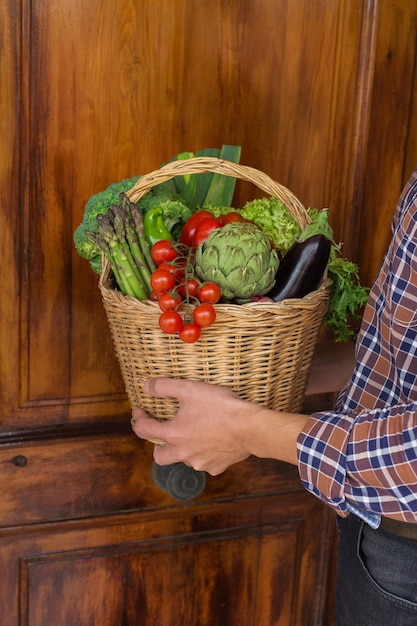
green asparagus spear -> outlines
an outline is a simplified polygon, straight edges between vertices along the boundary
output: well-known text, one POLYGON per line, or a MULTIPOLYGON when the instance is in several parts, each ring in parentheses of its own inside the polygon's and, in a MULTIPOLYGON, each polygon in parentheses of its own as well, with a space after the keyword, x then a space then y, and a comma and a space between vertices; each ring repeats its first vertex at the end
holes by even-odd
POLYGON ((150 282, 150 272, 140 246, 138 237, 128 213, 121 206, 116 208, 115 207, 114 225, 115 231, 118 237, 119 241, 123 241, 123 245, 126 244, 132 258, 133 263, 139 272, 142 281, 150 294, 151 289, 150 282))
MULTIPOLYGON (((116 225, 112 223, 106 215, 97 215, 98 233, 108 245, 112 256, 112 268, 116 267, 122 282, 119 286, 126 295, 132 295, 140 300, 148 299, 149 295, 147 289, 142 280, 138 270, 135 265, 124 235, 121 231, 116 233, 116 225), (128 290, 126 286, 126 280, 130 286, 128 290)), ((116 216, 114 216, 114 222, 116 222, 116 216)), ((120 224, 117 228, 120 229, 120 224)))
POLYGON ((110 263, 117 282, 119 286, 122 284, 122 278, 119 273, 118 269, 115 265, 111 250, 108 244, 102 237, 99 233, 94 231, 86 230, 85 233, 86 238, 102 252, 106 257, 110 263))
POLYGON ((134 206, 136 207, 132 211, 132 215, 134 227, 137 233, 141 249, 148 268, 151 274, 155 270, 157 266, 152 257, 151 252, 151 246, 147 240, 144 231, 143 218, 138 207, 134 206))
MULTIPOLYGON (((136 232, 140 247, 147 266, 151 274, 156 269, 156 265, 152 258, 151 253, 151 247, 145 236, 144 229, 143 218, 142 214, 140 210, 136 204, 129 201, 130 213, 133 224, 134 229, 136 232)), ((125 194, 121 194, 121 197, 126 195, 125 194)))

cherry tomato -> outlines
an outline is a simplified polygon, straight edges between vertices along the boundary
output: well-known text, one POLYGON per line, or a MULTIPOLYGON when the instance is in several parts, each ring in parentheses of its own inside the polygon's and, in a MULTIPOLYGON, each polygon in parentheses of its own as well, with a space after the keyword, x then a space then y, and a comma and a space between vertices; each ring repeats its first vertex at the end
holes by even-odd
POLYGON ((196 228, 193 238, 193 247, 197 247, 199 245, 204 242, 208 235, 216 229, 221 227, 220 221, 213 217, 214 218, 205 218, 199 222, 196 228))
POLYGON ((173 311, 165 311, 160 315, 159 320, 159 325, 162 331, 168 334, 173 334, 178 332, 182 327, 182 318, 177 312, 173 311))
POLYGON ((221 215, 217 218, 222 226, 226 224, 230 224, 230 222, 243 222, 245 221, 241 214, 236 211, 231 211, 225 215, 221 215))
POLYGON ((179 238, 180 243, 182 243, 190 247, 193 245, 193 238, 197 227, 200 222, 205 218, 214 218, 214 214, 209 211, 205 210, 201 210, 196 213, 190 217, 184 225, 179 238))
POLYGON ((166 240, 159 240, 152 246, 151 251, 151 255, 156 264, 159 265, 163 262, 167 262, 172 261, 177 258, 179 254, 170 241, 166 240))
POLYGON ((197 292, 196 295, 200 302, 204 303, 213 304, 217 303, 221 297, 221 291, 219 286, 215 283, 211 282, 208 282, 203 284, 197 292))
POLYGON ((185 272, 186 264, 187 263, 185 259, 178 259, 175 263, 173 267, 173 271, 172 272, 176 283, 180 283, 184 281, 185 272))
POLYGON ((179 331, 179 336, 182 341, 186 343, 194 343, 200 338, 201 334, 201 328, 197 324, 193 323, 189 323, 182 326, 179 331))
POLYGON ((200 282, 194 279, 189 279, 187 282, 187 289, 186 291, 186 287, 185 283, 181 283, 178 288, 178 290, 182 297, 186 297, 187 290, 190 296, 194 296, 200 286, 200 282))
POLYGON ((182 300, 181 296, 177 293, 169 292, 165 292, 160 295, 159 300, 159 305, 161 310, 165 312, 166 311, 175 310, 175 308, 181 304, 182 300))
POLYGON ((167 271, 172 274, 174 278, 176 283, 179 283, 184 280, 185 270, 186 264, 186 260, 174 259, 172 262, 163 261, 159 264, 157 269, 162 269, 167 271))
MULTIPOLYGON (((173 276, 175 273, 177 268, 176 268, 175 264, 169 262, 163 261, 158 265, 158 270, 164 270, 172 274, 173 276)), ((154 270, 154 274, 156 271, 157 270, 154 270)))
POLYGON ((214 308, 211 304, 201 304, 196 307, 193 312, 193 318, 195 323, 202 328, 208 327, 212 325, 215 321, 216 317, 216 312, 214 308))
POLYGON ((161 293, 152 289, 149 297, 151 301, 159 302, 159 296, 160 298, 161 293))
POLYGON ((150 278, 150 282, 152 289, 162 292, 165 291, 170 291, 175 285, 175 280, 171 272, 166 269, 159 268, 152 273, 150 278))

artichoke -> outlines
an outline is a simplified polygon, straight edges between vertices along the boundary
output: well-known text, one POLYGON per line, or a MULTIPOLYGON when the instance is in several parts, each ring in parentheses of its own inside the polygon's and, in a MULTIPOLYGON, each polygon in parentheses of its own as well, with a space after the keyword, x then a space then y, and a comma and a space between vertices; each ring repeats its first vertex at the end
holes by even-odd
POLYGON ((204 281, 212 281, 218 284, 222 292, 222 299, 227 302, 232 301, 241 304, 251 301, 254 296, 260 296, 268 293, 275 283, 275 276, 279 263, 277 251, 272 245, 268 237, 259 227, 252 223, 240 222, 232 222, 211 232, 204 242, 197 247, 195 266, 197 275, 204 281))

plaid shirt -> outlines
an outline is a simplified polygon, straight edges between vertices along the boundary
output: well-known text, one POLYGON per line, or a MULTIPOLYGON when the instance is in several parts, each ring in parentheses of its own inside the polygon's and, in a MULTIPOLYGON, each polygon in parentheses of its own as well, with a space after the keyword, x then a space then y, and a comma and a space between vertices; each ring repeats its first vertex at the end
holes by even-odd
POLYGON ((300 477, 305 487, 335 509, 343 517, 353 512, 376 528, 380 522, 381 514, 417 524, 417 168, 405 186, 396 208, 392 223, 393 236, 378 276, 370 292, 356 346, 356 364, 352 378, 340 395, 333 411, 312 414, 297 442, 300 477))

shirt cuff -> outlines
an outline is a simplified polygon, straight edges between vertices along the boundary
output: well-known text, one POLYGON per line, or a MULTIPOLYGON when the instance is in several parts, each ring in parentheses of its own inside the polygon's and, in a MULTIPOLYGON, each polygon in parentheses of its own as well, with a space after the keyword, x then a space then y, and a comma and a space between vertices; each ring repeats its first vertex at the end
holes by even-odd
POLYGON ((297 441, 298 463, 298 469, 301 480, 305 488, 333 508, 342 516, 348 516, 349 510, 345 498, 346 460, 346 453, 350 432, 356 417, 356 414, 343 414, 335 412, 322 412, 312 414, 299 435, 297 441))

